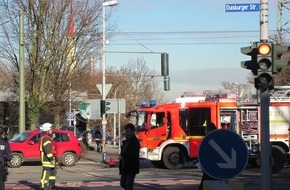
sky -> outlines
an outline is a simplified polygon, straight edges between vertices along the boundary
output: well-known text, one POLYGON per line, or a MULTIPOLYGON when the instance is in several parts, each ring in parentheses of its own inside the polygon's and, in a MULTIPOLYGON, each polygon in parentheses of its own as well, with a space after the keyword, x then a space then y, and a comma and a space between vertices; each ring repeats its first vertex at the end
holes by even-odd
MULTIPOLYGON (((106 66, 111 66, 118 67, 126 64, 131 60, 135 60, 140 57, 144 58, 149 68, 156 71, 161 74, 160 53, 164 52, 169 54, 169 63, 170 91, 164 91, 166 98, 172 100, 180 96, 185 92, 193 92, 200 95, 205 90, 215 90, 222 89, 221 83, 225 81, 232 83, 245 84, 250 71, 240 67, 240 62, 251 58, 241 54, 240 48, 260 40, 260 35, 259 12, 225 12, 225 4, 258 3, 261 1, 253 0, 184 0, 119 0, 117 5, 114 9, 109 22, 114 22, 116 25, 116 34, 109 39, 106 47, 106 51, 111 52, 115 51, 124 53, 106 53, 106 66)), ((275 0, 269 0, 269 35, 273 37, 277 26, 276 22, 277 6, 275 0)), ((163 90, 163 78, 158 76, 154 79, 159 83, 163 90)), ((108 11, 112 7, 106 7, 106 11, 108 11)))

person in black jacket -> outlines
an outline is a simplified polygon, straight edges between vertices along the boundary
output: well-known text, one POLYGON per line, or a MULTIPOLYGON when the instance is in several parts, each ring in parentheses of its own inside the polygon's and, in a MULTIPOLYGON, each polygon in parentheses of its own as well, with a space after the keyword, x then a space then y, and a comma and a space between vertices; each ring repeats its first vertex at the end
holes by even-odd
POLYGON ((134 133, 135 129, 134 125, 131 123, 129 123, 125 125, 125 134, 126 140, 125 140, 123 145, 122 146, 121 153, 119 156, 119 161, 121 162, 120 173, 121 176, 120 181, 120 186, 126 190, 134 190, 134 180, 137 173, 138 175, 140 168, 139 157, 140 143, 134 133))
MULTIPOLYGON (((203 182, 206 180, 216 180, 207 174, 208 173, 203 172, 203 173, 199 187, 199 190, 203 190, 203 182)), ((215 124, 212 122, 208 122, 206 126, 206 130, 205 131, 206 135, 210 132, 215 130, 217 129, 215 124)))
POLYGON ((12 153, 11 151, 9 142, 4 138, 2 137, 3 133, 2 131, 3 129, 2 125, 0 128, 1 128, 0 146, 0 190, 5 190, 5 184, 4 184, 7 179, 6 180, 7 175, 5 167, 5 162, 11 160, 12 158, 12 153))

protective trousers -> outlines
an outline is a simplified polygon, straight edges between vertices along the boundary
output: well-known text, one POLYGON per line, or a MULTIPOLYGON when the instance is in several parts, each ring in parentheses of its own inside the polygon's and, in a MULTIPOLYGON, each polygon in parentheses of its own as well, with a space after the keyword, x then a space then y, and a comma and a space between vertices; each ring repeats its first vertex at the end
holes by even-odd
POLYGON ((56 167, 51 168, 49 167, 43 167, 42 176, 40 182, 40 184, 41 188, 46 190, 49 189, 53 189, 55 187, 56 175, 57 171, 56 167))

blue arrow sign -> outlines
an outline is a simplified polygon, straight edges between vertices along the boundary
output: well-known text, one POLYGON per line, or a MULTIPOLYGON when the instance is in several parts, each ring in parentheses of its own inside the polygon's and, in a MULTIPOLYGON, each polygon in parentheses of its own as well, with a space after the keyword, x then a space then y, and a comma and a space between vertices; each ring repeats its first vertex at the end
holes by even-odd
POLYGON ((255 12, 260 11, 260 3, 249 3, 247 4, 226 4, 225 7, 225 12, 255 12))
POLYGON ((241 171, 246 167, 248 160, 248 150, 247 146, 244 141, 237 133, 227 130, 215 130, 206 135, 202 141, 199 148, 199 155, 198 159, 203 170, 206 173, 210 176, 216 179, 225 180, 232 178, 240 174, 241 171))

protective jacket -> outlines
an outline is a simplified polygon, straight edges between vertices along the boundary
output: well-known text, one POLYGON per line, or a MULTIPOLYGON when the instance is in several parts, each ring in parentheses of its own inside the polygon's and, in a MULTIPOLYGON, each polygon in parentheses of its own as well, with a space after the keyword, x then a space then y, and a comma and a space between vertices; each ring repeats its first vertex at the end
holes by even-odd
POLYGON ((41 159, 42 165, 43 167, 54 168, 56 165, 55 154, 56 150, 55 149, 55 145, 53 140, 49 135, 45 135, 41 137, 40 146, 41 159))

